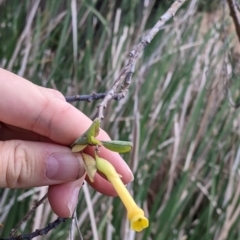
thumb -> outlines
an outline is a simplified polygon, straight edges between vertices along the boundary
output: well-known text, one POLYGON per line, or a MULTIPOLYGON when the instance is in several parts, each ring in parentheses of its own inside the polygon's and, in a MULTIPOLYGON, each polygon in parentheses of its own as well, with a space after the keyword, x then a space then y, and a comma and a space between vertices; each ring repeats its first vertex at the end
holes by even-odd
POLYGON ((9 141, 0 141, 0 187, 15 188, 24 188, 56 184, 71 181, 83 176, 85 171, 81 159, 80 155, 73 154, 69 148, 62 146, 48 143, 34 142, 15 140, 11 140, 9 141))

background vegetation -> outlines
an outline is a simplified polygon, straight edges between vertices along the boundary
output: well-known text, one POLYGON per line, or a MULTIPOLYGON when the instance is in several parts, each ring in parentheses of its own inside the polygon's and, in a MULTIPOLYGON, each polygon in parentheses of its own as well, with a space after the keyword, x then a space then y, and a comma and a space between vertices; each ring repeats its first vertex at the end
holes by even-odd
MULTIPOLYGON (((103 127, 115 139, 133 140, 135 148, 132 153, 123 156, 134 172, 136 178, 128 187, 139 204, 143 207, 150 219, 149 229, 137 234, 129 230, 124 208, 118 198, 109 198, 98 193, 85 184, 81 192, 77 209, 78 225, 85 240, 94 239, 94 233, 100 239, 124 239, 161 240, 186 239, 190 240, 203 239, 233 240, 240 239, 240 183, 239 169, 240 155, 240 111, 231 107, 225 93, 228 85, 234 102, 240 99, 239 62, 239 46, 226 3, 222 1, 193 0, 187 2, 172 20, 166 24, 150 45, 145 50, 143 57, 138 64, 128 96, 120 102, 112 102, 106 111, 103 127), (86 201, 90 196, 92 203, 87 206, 86 201), (90 218, 90 213, 94 213, 94 218, 90 218)), ((5 1, 1 0, 0 5, 0 66, 16 73, 39 85, 57 89, 65 95, 84 94, 96 92, 103 92, 109 88, 121 69, 131 48, 168 8, 173 1, 114 0, 110 1, 61 1, 45 0, 5 1), (75 14, 78 21, 73 21, 75 14)), ((43 188, 16 190, 0 189, 0 221, 6 226, 1 230, 1 236, 6 237, 10 231, 32 206, 47 190, 43 188)), ((26 223, 22 225, 19 233, 27 233, 43 227, 57 217, 51 212, 50 205, 46 203, 39 207, 33 217, 26 223)), ((40 239, 69 239, 70 220, 40 239)), ((74 105, 91 118, 95 116, 97 102, 88 103, 82 102, 74 105)), ((79 239, 75 228, 75 238, 79 239)))

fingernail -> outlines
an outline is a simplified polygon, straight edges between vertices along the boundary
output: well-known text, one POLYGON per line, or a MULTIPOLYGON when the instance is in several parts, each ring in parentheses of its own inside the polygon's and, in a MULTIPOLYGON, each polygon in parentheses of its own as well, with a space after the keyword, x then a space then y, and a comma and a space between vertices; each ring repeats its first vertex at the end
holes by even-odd
POLYGON ((79 161, 77 157, 70 153, 54 153, 49 156, 46 161, 46 176, 48 179, 55 180, 63 180, 67 181, 74 180, 78 177, 81 177, 84 173, 84 169, 81 165, 80 167, 79 161))
POLYGON ((68 208, 70 212, 69 218, 70 217, 71 217, 76 207, 78 201, 78 197, 80 188, 79 187, 75 187, 73 191, 69 201, 68 202, 68 208))

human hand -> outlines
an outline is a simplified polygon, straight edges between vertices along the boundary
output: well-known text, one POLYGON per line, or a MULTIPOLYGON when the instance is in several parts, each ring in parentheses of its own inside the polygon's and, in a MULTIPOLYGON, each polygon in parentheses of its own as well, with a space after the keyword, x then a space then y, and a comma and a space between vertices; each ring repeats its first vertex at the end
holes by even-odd
MULTIPOLYGON (((0 94, 1 98, 0 105, 0 187, 5 188, 25 188, 49 185, 48 198, 54 212, 61 217, 70 217, 77 203, 79 189, 80 189, 85 178, 85 173, 80 154, 72 154, 71 150, 68 146, 77 138, 86 131, 91 124, 91 120, 81 112, 66 102, 64 96, 58 91, 41 87, 34 84, 14 74, 0 68, 0 94)), ((131 171, 120 155, 101 147, 100 156, 110 161, 116 169, 118 173, 122 175, 122 179, 125 184, 131 181, 133 178, 131 171)), ((98 191, 107 195, 116 195, 115 191, 109 182, 96 173, 94 183, 89 183, 98 191)), ((99 134, 99 138, 103 140, 109 140, 109 137, 102 129, 99 134)), ((86 153, 93 155, 94 148, 87 148, 86 153)))

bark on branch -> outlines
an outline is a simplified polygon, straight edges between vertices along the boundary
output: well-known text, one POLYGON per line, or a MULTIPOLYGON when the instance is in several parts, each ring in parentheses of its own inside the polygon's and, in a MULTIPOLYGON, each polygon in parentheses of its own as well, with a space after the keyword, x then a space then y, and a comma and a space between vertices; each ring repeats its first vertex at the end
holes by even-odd
POLYGON ((236 0, 227 0, 230 12, 230 16, 234 19, 233 20, 235 27, 239 42, 240 42, 240 15, 238 6, 236 2, 234 1, 236 0))

